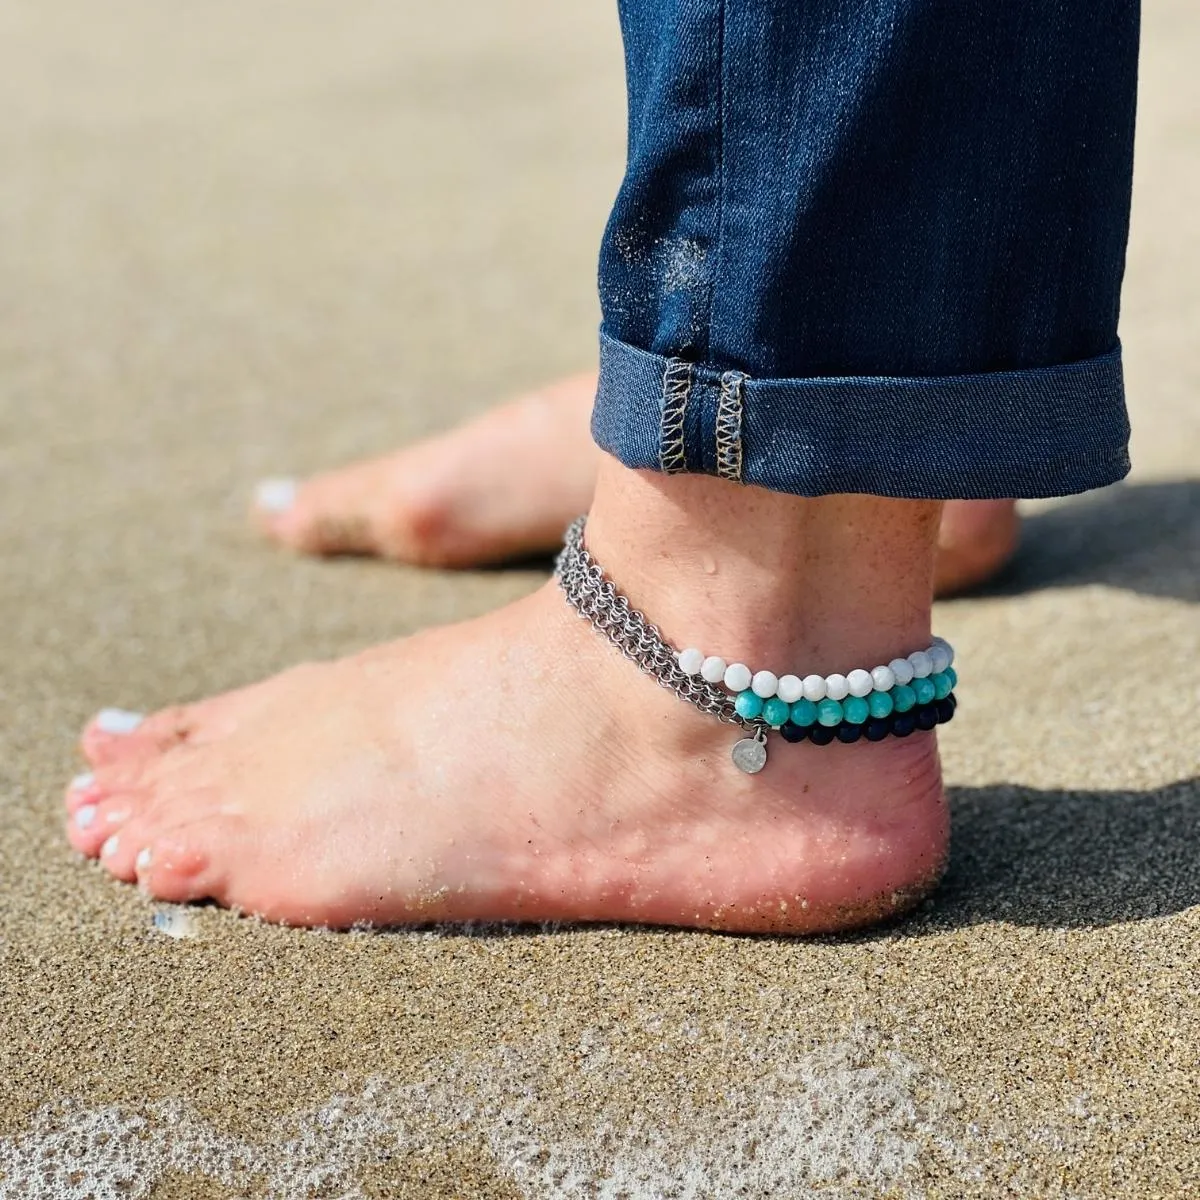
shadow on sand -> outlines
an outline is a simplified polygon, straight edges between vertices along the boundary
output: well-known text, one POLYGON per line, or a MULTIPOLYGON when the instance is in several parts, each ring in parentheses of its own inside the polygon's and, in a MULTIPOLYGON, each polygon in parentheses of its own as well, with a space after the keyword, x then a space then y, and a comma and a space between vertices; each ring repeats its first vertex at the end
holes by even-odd
POLYGON ((1005 596, 1046 588, 1101 584, 1144 594, 1200 602, 1200 479, 1118 485, 1026 515, 1020 549, 1014 561, 989 585, 972 596, 1005 596))
POLYGON ((1174 914, 1200 903, 1200 777, 1148 792, 1042 791, 1009 785, 950 789, 953 827, 951 867, 932 907, 916 923, 933 931, 991 920, 1043 927, 1091 927, 1174 914))
MULTIPOLYGON (((1200 780, 1193 778, 1151 792, 1039 791, 1010 785, 952 789, 953 837, 951 868, 933 909, 919 923, 937 929, 990 919, 1050 927, 1087 927, 1170 914, 1200 903, 1200 780)), ((1156 596, 1200 603, 1200 479, 1118 485, 1027 516, 1020 551, 1014 563, 981 595, 1004 596, 1045 588, 1100 584, 1156 596)), ((1196 737, 1184 722, 1180 736, 1196 737)))

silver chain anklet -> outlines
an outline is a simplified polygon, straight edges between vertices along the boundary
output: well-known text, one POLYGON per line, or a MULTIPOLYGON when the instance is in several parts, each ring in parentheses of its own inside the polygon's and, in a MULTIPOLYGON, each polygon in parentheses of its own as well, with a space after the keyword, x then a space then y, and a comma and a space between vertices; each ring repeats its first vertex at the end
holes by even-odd
POLYGON ((857 741, 861 737, 874 742, 891 735, 903 737, 951 720, 957 703, 952 690, 957 677, 950 665, 954 651, 940 638, 934 644, 945 648, 946 670, 933 674, 932 679, 913 679, 914 689, 893 680, 890 687, 873 693, 870 699, 857 698, 857 707, 848 714, 838 700, 827 697, 815 703, 804 697, 789 705, 775 696, 770 714, 763 715, 764 701, 748 688, 737 695, 681 665, 680 655, 610 581, 583 543, 586 518, 581 516, 567 529, 563 549, 555 562, 555 577, 571 606, 638 668, 682 700, 722 722, 740 727, 747 735, 734 743, 730 754, 736 767, 751 775, 762 770, 767 761, 767 732, 777 728, 788 743, 808 740, 819 745, 857 741))

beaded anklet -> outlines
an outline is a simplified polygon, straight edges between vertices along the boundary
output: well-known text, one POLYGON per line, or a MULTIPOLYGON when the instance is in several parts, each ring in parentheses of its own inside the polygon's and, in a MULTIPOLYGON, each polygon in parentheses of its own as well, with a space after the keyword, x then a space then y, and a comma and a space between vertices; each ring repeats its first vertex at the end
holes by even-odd
POLYGON ((777 676, 769 671, 752 672, 745 664, 727 662, 692 648, 676 652, 616 588, 583 545, 586 517, 579 517, 567 530, 564 547, 555 564, 555 575, 569 603, 632 662, 680 698, 725 723, 738 725, 750 734, 733 744, 732 759, 739 769, 752 774, 762 770, 767 760, 767 734, 777 729, 785 741, 826 745, 834 742, 879 741, 889 736, 905 737, 952 720, 957 705, 953 647, 939 637, 927 648, 873 669, 855 669, 844 675, 777 676))

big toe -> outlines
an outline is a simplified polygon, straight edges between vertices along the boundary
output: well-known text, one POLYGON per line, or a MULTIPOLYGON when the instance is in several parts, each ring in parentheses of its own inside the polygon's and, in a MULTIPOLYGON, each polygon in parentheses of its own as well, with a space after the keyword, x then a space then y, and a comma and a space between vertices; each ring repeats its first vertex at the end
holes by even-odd
POLYGON ((88 722, 81 735, 80 748, 90 765, 99 766, 131 759, 141 759, 157 754, 186 739, 192 724, 191 710, 185 706, 175 706, 146 717, 140 713, 114 708, 103 709, 88 722))
POLYGON ((267 536, 301 553, 324 555, 351 554, 375 554, 380 552, 380 531, 375 513, 378 502, 378 480, 372 463, 360 465, 316 476, 308 480, 275 479, 263 480, 256 489, 252 509, 253 518, 267 536))

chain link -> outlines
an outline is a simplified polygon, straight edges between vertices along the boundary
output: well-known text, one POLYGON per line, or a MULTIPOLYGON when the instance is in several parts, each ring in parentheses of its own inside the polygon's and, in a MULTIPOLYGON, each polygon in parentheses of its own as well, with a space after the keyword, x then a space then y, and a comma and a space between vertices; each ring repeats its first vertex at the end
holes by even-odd
POLYGON ((737 714, 732 696, 722 688, 681 670, 675 652, 661 635, 615 586, 592 557, 584 545, 585 517, 581 516, 567 529, 563 549, 556 560, 555 576, 571 606, 641 670, 684 701, 725 723, 737 725, 751 732, 765 733, 767 726, 759 719, 746 719, 737 714))

